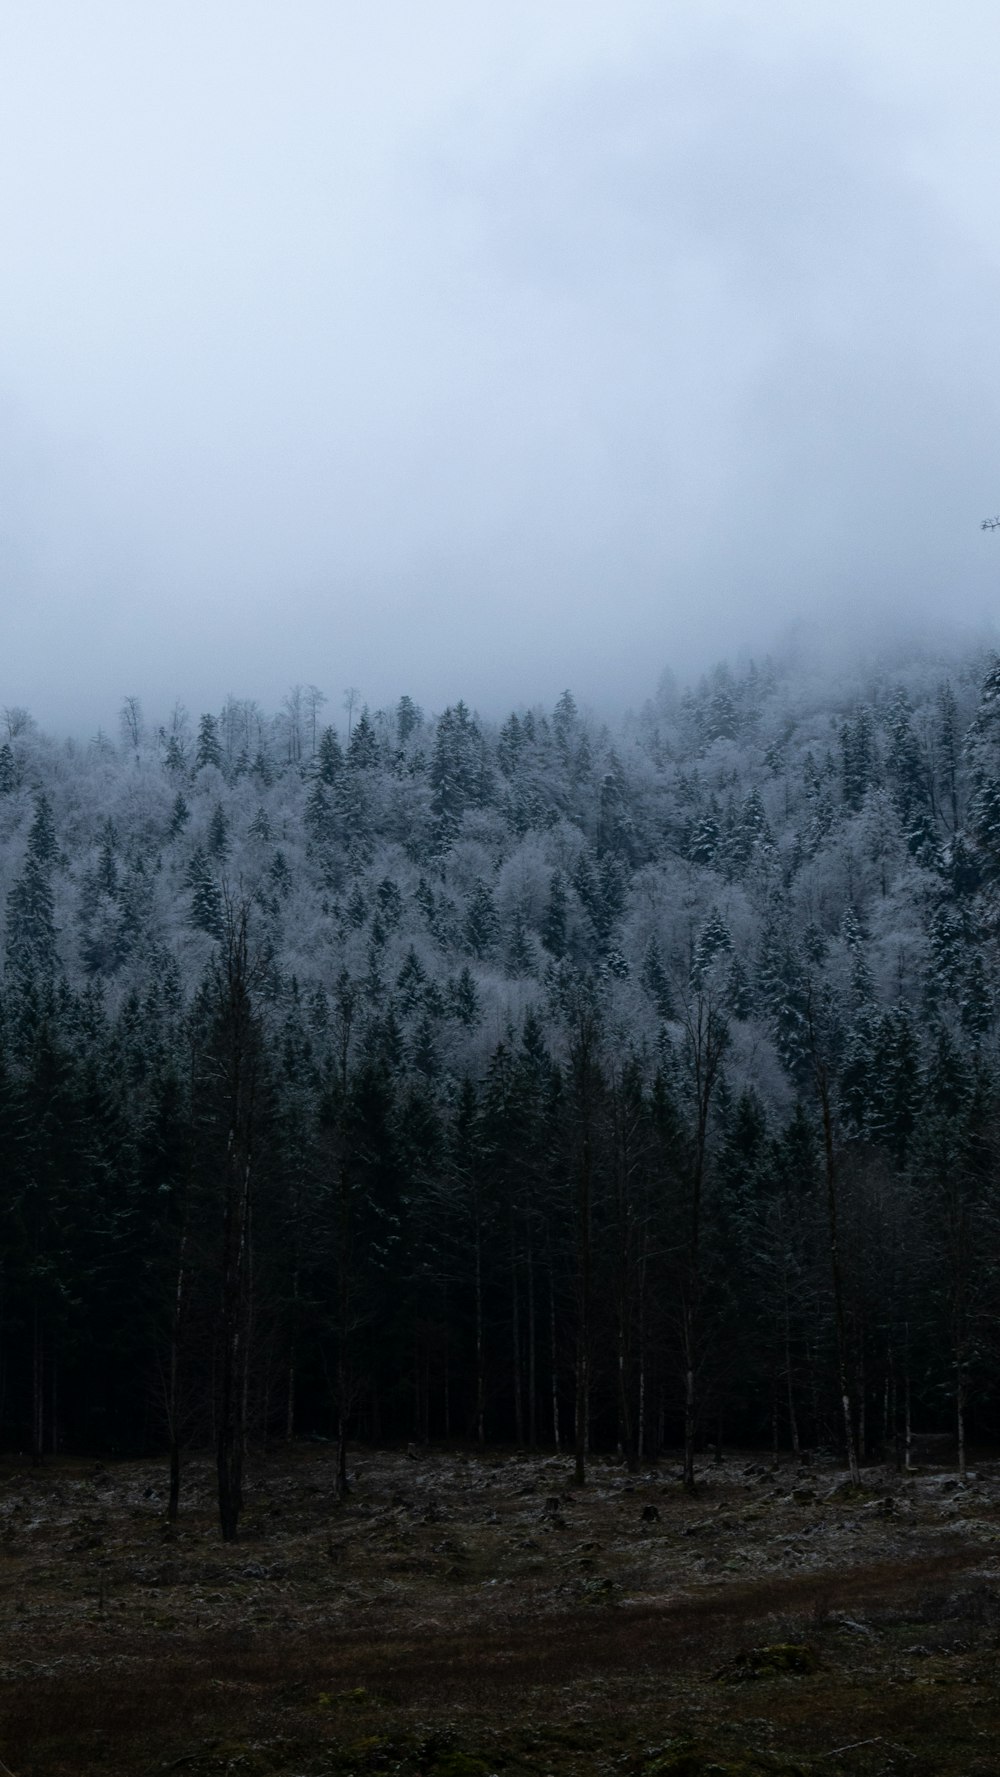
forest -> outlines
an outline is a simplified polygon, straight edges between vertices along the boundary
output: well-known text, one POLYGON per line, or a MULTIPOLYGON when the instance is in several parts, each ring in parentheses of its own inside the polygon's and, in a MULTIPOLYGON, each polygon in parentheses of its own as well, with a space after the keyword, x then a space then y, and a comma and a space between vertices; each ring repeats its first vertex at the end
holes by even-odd
POLYGON ((996 956, 1000 918, 1000 659, 983 654, 899 657, 838 674, 771 662, 718 668, 686 690, 665 674, 655 695, 613 731, 562 694, 555 706, 483 721, 460 701, 431 717, 409 696, 375 711, 350 696, 338 727, 317 688, 295 686, 276 715, 231 696, 222 710, 153 723, 126 697, 116 738, 53 739, 22 708, 6 710, 0 754, 0 1441, 7 1452, 163 1456, 172 1515, 182 1509, 186 1452, 213 1451, 223 1538, 237 1536, 246 1450, 294 1437, 330 1441, 338 1489, 349 1488, 351 1444, 462 1442, 566 1451, 582 1483, 594 1453, 618 1452, 631 1470, 673 1452, 690 1487, 696 1456, 731 1445, 902 1462, 916 1436, 947 1433, 964 1475, 969 1443, 995 1444, 1000 1410, 1000 1118, 996 956))

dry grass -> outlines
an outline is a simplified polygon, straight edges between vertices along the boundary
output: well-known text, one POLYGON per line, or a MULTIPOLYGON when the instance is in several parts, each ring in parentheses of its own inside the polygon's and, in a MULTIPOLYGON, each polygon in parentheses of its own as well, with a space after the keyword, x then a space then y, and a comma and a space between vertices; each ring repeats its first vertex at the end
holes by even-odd
POLYGON ((243 1539, 229 1548, 217 1540, 207 1462, 190 1464, 181 1525, 171 1538, 163 1521, 164 1477, 155 1465, 54 1464, 38 1474, 12 1464, 0 1473, 0 1762, 18 1777, 92 1777, 92 1773, 234 1773, 312 1777, 587 1777, 706 1777, 779 1771, 866 1777, 903 1770, 915 1777, 994 1777, 1000 1766, 1000 1701, 995 1676, 1000 1620, 996 1587, 1000 1468, 987 1464, 963 1493, 941 1474, 905 1481, 881 1471, 859 1497, 833 1471, 792 1475, 734 1461, 704 1476, 699 1496, 689 1500, 666 1470, 630 1482, 620 1467, 598 1464, 588 1489, 574 1493, 564 1460, 365 1453, 347 1506, 335 1507, 326 1455, 309 1448, 258 1461, 252 1473, 243 1539), (798 1673, 758 1653, 790 1644, 815 1652, 798 1673))

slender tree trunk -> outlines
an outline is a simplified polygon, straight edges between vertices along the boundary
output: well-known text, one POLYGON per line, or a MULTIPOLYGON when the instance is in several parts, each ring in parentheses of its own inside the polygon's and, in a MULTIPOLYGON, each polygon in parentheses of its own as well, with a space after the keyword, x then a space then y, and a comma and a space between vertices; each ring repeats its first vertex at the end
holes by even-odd
POLYGON ((349 1489, 347 1466, 348 1434, 347 1429, 347 1408, 349 1385, 345 1353, 342 1346, 338 1353, 338 1379, 337 1384, 338 1398, 335 1494, 338 1499, 346 1499, 349 1489))
POLYGON ((285 1442, 292 1443, 294 1436, 296 1405, 297 1363, 299 1323, 299 1271, 297 1263, 293 1269, 292 1282, 291 1322, 290 1326, 286 1380, 285 1442))
POLYGON ((515 1422, 515 1438, 519 1449, 524 1443, 524 1410, 521 1362, 520 1295, 518 1284, 515 1230, 513 1213, 510 1230, 511 1250, 511 1286, 513 1389, 515 1422))
POLYGON ((953 1262, 953 1352, 955 1376, 954 1407, 959 1475, 964 1484, 967 1474, 966 1445, 966 1416, 968 1383, 966 1333, 968 1309, 967 1296, 967 1209, 962 1179, 959 1173, 953 1185, 952 1232, 953 1262))
POLYGON ((179 1243, 170 1340, 167 1407, 169 1450, 168 1522, 175 1523, 178 1517, 181 1479, 180 1440, 180 1405, 181 1351, 187 1279, 187 1253, 188 1235, 185 1215, 179 1243))
MULTIPOLYGON (((353 1382, 351 1348, 353 1233, 353 1201, 352 1180, 341 1152, 337 1172, 338 1239, 337 1244, 337 1440, 335 1494, 338 1499, 346 1498, 349 1486, 347 1468, 348 1423, 353 1382)), ((420 1433, 419 1396, 420 1364, 418 1347, 414 1352, 415 1378, 418 1393, 416 1434, 420 1433)))
POLYGON ((526 1251, 528 1294, 528 1426, 529 1449, 536 1450, 538 1441, 537 1410, 537 1382, 536 1373, 537 1351, 536 1326, 536 1286, 534 1262, 534 1245, 532 1225, 529 1217, 527 1228, 527 1247, 526 1251))
POLYGON ((228 927, 225 958, 219 976, 219 1052, 226 1099, 228 1130, 223 1175, 222 1279, 218 1347, 218 1397, 216 1452, 220 1525, 224 1541, 235 1541, 243 1500, 243 1469, 245 1453, 252 1283, 252 1218, 253 1148, 260 1026, 253 1006, 248 941, 248 908, 239 909, 227 908, 228 927))
POLYGON ((859 1461, 864 1461, 867 1454, 867 1381, 865 1359, 864 1330, 863 1324, 858 1330, 858 1384, 857 1388, 858 1448, 859 1461))
POLYGON ((8 1378, 8 1354, 6 1318, 6 1296, 0 1291, 0 1425, 5 1424, 6 1417, 8 1378))
POLYGON ((636 1315, 634 1297, 636 1269, 634 1261, 634 1229, 635 1209, 632 1191, 634 1171, 633 1144, 634 1116, 626 1083, 623 1078, 617 1084, 614 1095, 615 1161, 616 1257, 614 1284, 614 1299, 616 1323, 616 1370, 619 1443, 629 1473, 636 1473, 638 1466, 633 1395, 633 1345, 636 1315))
POLYGON ((247 1271, 251 1169, 246 1160, 236 1174, 227 1213, 217 1435, 217 1468, 220 1524, 224 1541, 235 1540, 243 1502, 242 1489, 245 1437, 246 1382, 248 1330, 247 1271))
POLYGON ((574 1482, 579 1487, 585 1485, 590 1426, 591 1253, 593 1177, 593 1119, 595 1110, 597 1030, 593 1015, 585 1010, 581 1016, 571 1053, 571 1064, 574 1083, 574 1113, 578 1128, 578 1145, 575 1156, 576 1186, 576 1283, 577 1309, 574 1424, 575 1452, 574 1482))
POLYGON ((578 1183, 578 1314, 575 1374, 575 1485, 585 1485, 589 1426, 589 1395, 590 1391, 589 1356, 590 1266, 591 1162, 589 1129, 584 1135, 584 1150, 578 1183))
POLYGON ((636 1473, 638 1466, 629 1392, 631 1379, 628 1373, 625 1331, 619 1321, 617 1361, 618 1404, 621 1444, 629 1473, 636 1473))
POLYGON ((44 1396, 45 1369, 44 1362, 44 1334, 37 1302, 33 1306, 32 1420, 32 1466, 40 1466, 44 1456, 44 1433, 45 1429, 44 1396))
POLYGON ((482 1235, 481 1222, 477 1207, 475 1238, 475 1332, 476 1354, 476 1439, 480 1448, 485 1447, 485 1340, 484 1323, 482 1235))
POLYGON ((810 1341, 807 1346, 809 1397, 812 1416, 812 1429, 813 1445, 818 1444, 821 1440, 821 1418, 819 1402, 819 1393, 816 1363, 816 1353, 814 1344, 810 1341))
POLYGON ((641 1465, 645 1454, 646 1426, 647 1329, 646 1318, 646 1287, 647 1257, 645 1243, 639 1271, 638 1306, 638 1396, 636 1442, 637 1465, 641 1465))
POLYGON ((275 1371, 273 1338, 268 1337, 262 1369, 261 1389, 257 1414, 257 1426, 261 1449, 264 1454, 268 1453, 270 1446, 271 1404, 275 1371))
POLYGON ((801 1453, 801 1448, 795 1404, 795 1398, 792 1362, 789 1305, 786 1289, 784 1301, 784 1342, 785 1368, 790 1437, 793 1453, 797 1459, 801 1453))
POLYGON ((681 1302, 682 1357, 684 1377, 684 1433, 683 1486, 692 1493, 695 1488, 695 1456, 699 1411, 698 1389, 702 1339, 702 1222, 710 1110, 728 1037, 728 1026, 705 996, 700 996, 688 1023, 688 1040, 696 1109, 695 1143, 691 1169, 681 1302))
POLYGON ((966 1414, 967 1396, 964 1349, 960 1347, 956 1355, 956 1389, 955 1400, 958 1465, 959 1475, 963 1485, 967 1478, 966 1425, 966 1414))
POLYGON ((559 1390, 557 1344, 557 1331, 554 1277, 550 1250, 549 1259, 549 1316, 551 1379, 551 1398, 553 1437, 554 1446, 557 1453, 561 1447, 559 1407, 559 1390))
POLYGON ((698 1415, 695 1319, 691 1303, 686 1301, 682 1308, 682 1346, 684 1371, 683 1484, 686 1489, 693 1492, 695 1488, 695 1461, 698 1415))
POLYGON ((296 1405, 296 1350, 293 1342, 289 1351, 286 1375, 285 1443, 292 1443, 294 1436, 296 1405))
POLYGON ((906 1361, 904 1385, 905 1439, 905 1468, 908 1472, 912 1466, 912 1424, 911 1401, 911 1380, 909 1354, 909 1328, 907 1323, 906 1334, 906 1361))
POLYGON ((251 1371, 250 1355, 252 1348, 254 1329, 254 1305, 253 1244, 251 1235, 249 1196, 246 1207, 247 1225, 246 1260, 246 1287, 245 1346, 242 1365, 241 1431, 244 1458, 248 1452, 248 1443, 251 1419, 249 1410, 251 1371))
POLYGON ((820 1098, 824 1145, 829 1253, 834 1301, 838 1372, 843 1425, 849 1469, 853 1483, 861 1483, 854 1427, 854 1405, 850 1383, 847 1331, 838 1237, 838 1201, 832 1112, 825 1064, 817 1063, 816 1076, 820 1098))

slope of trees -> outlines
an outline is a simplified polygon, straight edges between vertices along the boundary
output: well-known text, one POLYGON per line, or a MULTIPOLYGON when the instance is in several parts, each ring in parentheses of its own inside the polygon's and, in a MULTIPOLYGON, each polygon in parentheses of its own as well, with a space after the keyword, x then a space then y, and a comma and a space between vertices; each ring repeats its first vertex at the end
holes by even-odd
POLYGON ((942 671, 922 661, 832 689, 769 668, 721 669, 678 698, 668 685, 615 735, 584 717, 566 692, 551 713, 522 709, 491 727, 460 703, 430 720, 408 696, 392 711, 354 710, 348 734, 321 724, 322 694, 297 688, 274 719, 244 701, 154 730, 127 698, 120 745, 55 743, 19 712, 0 751, 0 1253, 0 1436, 18 1449, 170 1450, 174 1511, 186 1443, 216 1441, 223 1534, 236 1534, 245 1442, 308 1432, 338 1440, 338 1486, 348 1486, 347 1438, 505 1438, 572 1449, 581 1480, 592 1448, 618 1446, 632 1466, 675 1446, 689 1485, 706 1439, 836 1445, 856 1460, 921 1428, 953 1429, 960 1445, 995 1433, 998 1406, 997 947, 1000 928, 1000 662, 975 658, 942 671))

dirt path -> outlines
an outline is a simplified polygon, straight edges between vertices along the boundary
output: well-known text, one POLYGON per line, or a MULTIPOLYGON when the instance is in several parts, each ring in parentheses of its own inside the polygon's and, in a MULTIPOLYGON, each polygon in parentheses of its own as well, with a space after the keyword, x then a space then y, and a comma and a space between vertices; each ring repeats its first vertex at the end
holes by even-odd
POLYGON ((534 1777, 673 1777, 665 1759, 688 1757, 683 1777, 767 1769, 871 1774, 906 1769, 914 1777, 996 1777, 1000 1724, 996 1665, 1000 1636, 1000 1468, 983 1468, 964 1490, 946 1473, 904 1478, 874 1471, 858 1493, 835 1471, 775 1472, 750 1462, 707 1473, 694 1501, 660 1470, 632 1482, 616 1465, 600 1465, 586 1491, 572 1491, 559 1460, 366 1454, 347 1507, 333 1505, 326 1457, 308 1449, 271 1459, 255 1471, 244 1539, 226 1548, 217 1540, 207 1463, 189 1464, 184 1514, 176 1536, 166 1535, 160 1466, 58 1464, 38 1475, 11 1467, 0 1478, 0 1759, 19 1777, 90 1777, 93 1772, 188 1771, 350 1777, 534 1777), (805 1648, 800 1670, 775 1671, 757 1656, 771 1647, 805 1648))

